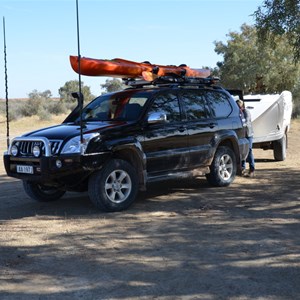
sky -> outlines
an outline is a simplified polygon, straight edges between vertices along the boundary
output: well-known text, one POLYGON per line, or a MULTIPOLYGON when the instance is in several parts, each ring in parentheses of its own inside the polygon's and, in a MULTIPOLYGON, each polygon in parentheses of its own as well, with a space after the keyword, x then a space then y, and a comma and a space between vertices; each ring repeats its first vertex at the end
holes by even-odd
MULTIPOLYGON (((139 62, 148 61, 155 64, 170 65, 176 65, 185 64, 193 68, 200 68, 205 66, 214 67, 218 61, 222 61, 223 57, 216 54, 214 42, 219 41, 226 43, 228 33, 234 31, 239 33, 242 24, 254 24, 253 12, 262 4, 264 0, 126 0, 78 0, 79 16, 80 52, 82 57, 88 57, 102 59, 122 58, 139 62)), ((5 21, 6 51, 8 88, 8 98, 27 98, 28 94, 35 90, 39 92, 50 90, 54 98, 58 96, 58 91, 67 81, 78 80, 78 75, 71 68, 69 61, 69 55, 78 55, 78 48, 76 14, 76 0, 0 0, 1 31, 0 36, 0 98, 5 99, 5 67, 3 17, 5 21)), ((95 95, 99 95, 102 91, 100 86, 108 78, 81 76, 83 83, 91 88, 91 92, 95 95)))

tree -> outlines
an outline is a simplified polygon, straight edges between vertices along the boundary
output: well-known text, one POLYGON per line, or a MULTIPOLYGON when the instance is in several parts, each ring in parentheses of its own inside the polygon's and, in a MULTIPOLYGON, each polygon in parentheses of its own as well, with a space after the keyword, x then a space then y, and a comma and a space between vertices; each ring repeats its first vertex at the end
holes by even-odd
POLYGON ((52 95, 50 90, 46 90, 43 92, 38 92, 37 90, 33 90, 32 92, 28 94, 29 99, 25 103, 22 107, 19 108, 19 112, 20 116, 30 116, 37 115, 39 116, 41 120, 47 120, 51 119, 52 114, 51 107, 55 105, 53 105, 53 100, 51 99, 52 95))
MULTIPOLYGON (((79 90, 79 81, 77 80, 72 80, 66 82, 63 87, 59 88, 59 90, 60 100, 63 101, 70 103, 71 101, 71 103, 75 101, 71 94, 74 92, 78 92, 79 90)), ((81 82, 81 91, 84 97, 84 101, 86 102, 90 102, 91 100, 95 98, 95 96, 91 94, 90 87, 88 86, 84 86, 84 82, 81 82)))
POLYGON ((32 92, 28 94, 29 99, 24 107, 24 115, 27 116, 37 115, 41 114, 46 110, 47 104, 51 99, 52 95, 50 90, 47 90, 43 92, 38 92, 37 90, 33 90, 32 92))
POLYGON ((229 38, 226 44, 220 41, 215 42, 215 50, 218 54, 223 55, 224 61, 218 63, 220 75, 223 84, 228 88, 241 89, 246 93, 272 93, 295 89, 299 81, 300 71, 300 65, 293 62, 293 49, 287 44, 287 35, 277 36, 273 38, 278 47, 274 48, 271 43, 266 43, 264 48, 261 48, 258 43, 257 31, 255 27, 244 24, 241 27, 241 33, 231 32, 227 35, 229 38))
POLYGON ((122 90, 126 87, 120 80, 116 78, 111 79, 113 80, 107 79, 106 79, 105 83, 100 85, 102 89, 105 89, 105 92, 103 93, 108 93, 117 91, 122 90))
MULTIPOLYGON (((259 40, 262 44, 265 44, 265 41, 272 41, 274 35, 287 35, 288 37, 287 42, 293 47, 294 59, 296 61, 300 61, 300 5, 299 0, 264 0, 263 5, 259 7, 254 13, 256 20, 256 26, 258 34, 259 40)), ((277 43, 273 43, 274 48, 277 43)))

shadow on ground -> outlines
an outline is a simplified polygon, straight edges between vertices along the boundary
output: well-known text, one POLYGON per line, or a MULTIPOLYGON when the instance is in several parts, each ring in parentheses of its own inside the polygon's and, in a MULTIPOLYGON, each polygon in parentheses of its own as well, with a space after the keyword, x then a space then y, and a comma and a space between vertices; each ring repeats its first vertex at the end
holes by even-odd
POLYGON ((299 234, 300 190, 299 185, 300 171, 286 168, 279 171, 261 168, 254 179, 240 178, 228 188, 211 188, 204 179, 172 181, 149 185, 147 192, 140 193, 138 199, 129 210, 119 213, 102 213, 96 210, 89 201, 87 194, 68 193, 61 201, 49 203, 35 203, 26 197, 19 181, 10 182, 4 176, 0 178, 1 191, 7 191, 1 198, 1 235, 0 276, 2 283, 0 289, 1 299, 131 299, 300 299, 300 293, 300 245, 299 234), (28 243, 25 237, 32 238, 28 243), (11 243, 7 242, 9 236, 11 243))

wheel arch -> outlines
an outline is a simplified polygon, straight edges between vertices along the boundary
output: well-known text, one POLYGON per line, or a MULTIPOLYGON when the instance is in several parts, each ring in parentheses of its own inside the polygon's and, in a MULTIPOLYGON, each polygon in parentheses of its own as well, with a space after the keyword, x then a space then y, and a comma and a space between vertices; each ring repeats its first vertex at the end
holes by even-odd
POLYGON ((225 146, 231 148, 233 150, 236 157, 237 165, 239 165, 241 164, 241 160, 239 147, 237 139, 233 136, 230 136, 230 137, 220 140, 216 148, 216 149, 221 146, 225 146))
POLYGON ((139 186, 140 190, 144 190, 146 186, 146 157, 139 143, 134 143, 136 144, 126 145, 120 145, 114 148, 112 152, 112 158, 125 160, 133 166, 137 172, 139 182, 139 186))

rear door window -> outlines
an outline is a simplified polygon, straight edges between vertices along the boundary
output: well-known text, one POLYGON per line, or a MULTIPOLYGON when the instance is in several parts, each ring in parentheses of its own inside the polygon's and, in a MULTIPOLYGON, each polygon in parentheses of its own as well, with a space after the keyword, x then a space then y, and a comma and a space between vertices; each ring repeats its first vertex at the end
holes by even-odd
POLYGON ((187 120, 191 121, 196 120, 206 119, 210 117, 210 113, 209 108, 206 101, 205 93, 202 92, 204 91, 182 91, 181 95, 181 99, 183 103, 187 120))

